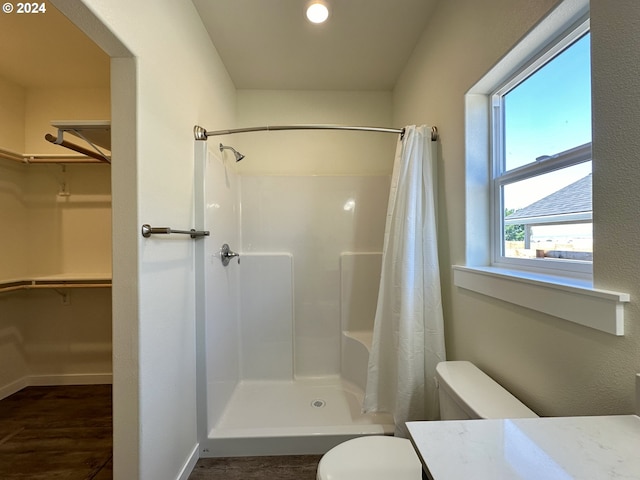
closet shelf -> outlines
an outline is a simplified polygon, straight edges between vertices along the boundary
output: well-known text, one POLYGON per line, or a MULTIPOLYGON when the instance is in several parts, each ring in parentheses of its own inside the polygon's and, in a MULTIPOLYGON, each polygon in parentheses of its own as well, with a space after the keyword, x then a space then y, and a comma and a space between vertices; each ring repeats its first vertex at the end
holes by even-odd
POLYGON ((102 288, 111 287, 112 283, 110 275, 81 276, 65 275, 52 275, 54 276, 38 277, 27 279, 0 281, 0 293, 8 292, 26 289, 46 289, 79 288, 102 288))
POLYGON ((50 134, 45 135, 45 139, 54 144, 62 146, 102 162, 111 163, 111 158, 101 149, 111 150, 111 133, 109 121, 53 121, 52 126, 58 129, 57 137, 50 134), (92 148, 87 148, 64 139, 64 133, 69 133, 82 140, 92 148))
POLYGON ((105 120, 99 121, 54 121, 50 124, 60 131, 67 132, 90 143, 111 151, 111 139, 110 122, 105 120))
POLYGON ((46 134, 45 139, 50 142, 82 154, 24 154, 0 148, 0 158, 27 164, 72 164, 79 163, 102 164, 110 164, 111 136, 110 121, 55 121, 50 124, 58 130, 57 136, 46 134), (64 139, 65 132, 85 141, 90 148, 75 144, 64 139), (108 150, 109 154, 104 153, 103 149, 108 150))

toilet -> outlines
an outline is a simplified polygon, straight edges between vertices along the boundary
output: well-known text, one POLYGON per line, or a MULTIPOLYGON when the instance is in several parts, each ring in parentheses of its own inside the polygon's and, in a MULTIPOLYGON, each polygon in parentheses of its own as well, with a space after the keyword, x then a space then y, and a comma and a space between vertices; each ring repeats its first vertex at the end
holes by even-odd
MULTIPOLYGON (((419 480, 423 479, 421 463, 409 440, 391 436, 364 436, 343 442, 330 450, 320 460, 317 471, 317 480, 386 480, 390 478, 397 480, 419 480)), ((473 364, 467 361, 446 361, 438 364, 436 368, 436 382, 438 389, 441 420, 447 420, 517 418, 537 417, 537 415, 506 390, 473 364)))

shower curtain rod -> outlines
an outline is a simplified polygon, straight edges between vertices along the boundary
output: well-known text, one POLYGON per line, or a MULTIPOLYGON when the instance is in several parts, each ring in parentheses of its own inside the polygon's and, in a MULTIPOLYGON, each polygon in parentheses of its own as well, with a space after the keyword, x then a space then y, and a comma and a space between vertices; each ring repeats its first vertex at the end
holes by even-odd
MULTIPOLYGON (((198 126, 194 126, 194 136, 196 140, 202 140, 206 141, 209 136, 225 135, 230 134, 251 132, 260 131, 293 130, 340 130, 363 131, 400 134, 402 139, 405 129, 378 127, 349 126, 341 125, 313 124, 300 124, 298 125, 270 126, 251 127, 234 129, 212 131, 208 131, 202 127, 198 126)), ((431 127, 431 141, 437 141, 438 137, 437 127, 431 127)))

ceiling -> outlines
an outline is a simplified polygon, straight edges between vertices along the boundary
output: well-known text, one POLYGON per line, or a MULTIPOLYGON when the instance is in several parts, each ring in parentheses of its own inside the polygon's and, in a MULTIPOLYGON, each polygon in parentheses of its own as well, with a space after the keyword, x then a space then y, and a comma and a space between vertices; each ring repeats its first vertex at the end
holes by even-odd
POLYGON ((16 84, 26 88, 51 87, 108 87, 110 78, 109 57, 65 17, 47 1, 45 14, 1 14, 0 19, 0 76, 16 84))
POLYGON ((430 11, 437 0, 326 0, 331 12, 326 24, 314 25, 307 21, 304 13, 308 0, 192 0, 237 89, 361 90, 391 90, 408 59, 425 27, 430 11))
MULTIPOLYGON (((331 11, 328 22, 316 26, 306 20, 304 13, 308 0, 192 0, 236 87, 240 89, 361 90, 391 90, 425 27, 430 11, 437 0, 326 0, 331 11)), ((6 14, 0 15, 0 76, 25 88, 46 87, 107 87, 109 83, 109 57, 48 2, 46 14, 28 15, 6 14)))

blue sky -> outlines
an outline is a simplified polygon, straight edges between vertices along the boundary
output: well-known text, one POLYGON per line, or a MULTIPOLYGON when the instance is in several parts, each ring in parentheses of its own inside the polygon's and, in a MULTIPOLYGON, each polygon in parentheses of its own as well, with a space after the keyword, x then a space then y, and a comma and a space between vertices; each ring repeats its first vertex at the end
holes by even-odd
POLYGON ((586 35, 568 49, 505 96, 506 161, 508 170, 514 166, 528 163, 543 155, 552 155, 568 149, 591 141, 591 93, 590 70, 590 36, 586 35))
MULTIPOLYGON (((591 141, 591 93, 590 70, 590 36, 587 34, 505 96, 505 158, 507 170, 533 162, 537 157, 555 154, 591 141)), ((565 173, 556 174, 556 182, 549 179, 531 180, 505 188, 505 207, 510 208, 521 208, 590 173, 590 163, 572 168, 565 173)))

